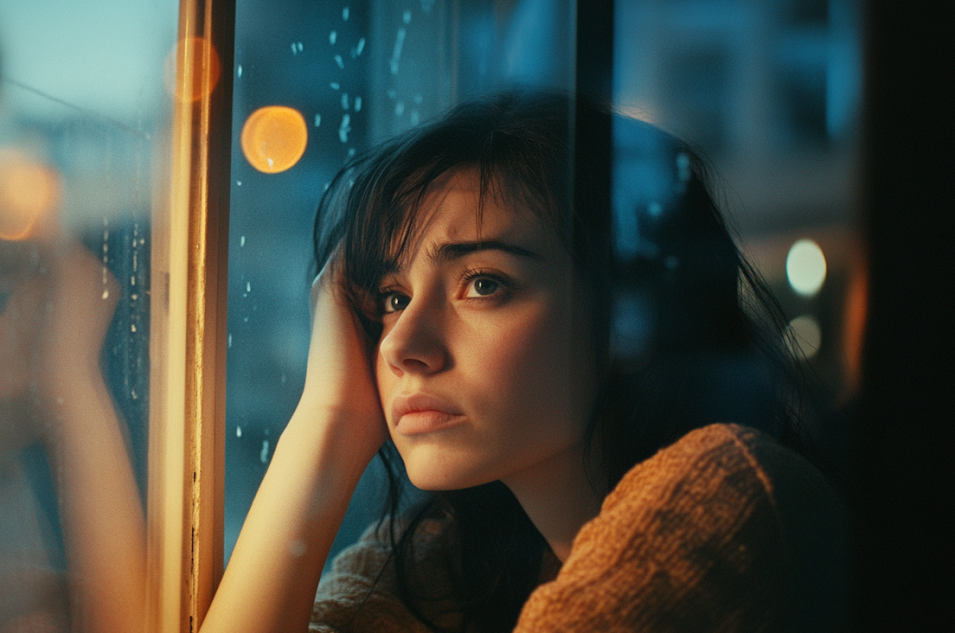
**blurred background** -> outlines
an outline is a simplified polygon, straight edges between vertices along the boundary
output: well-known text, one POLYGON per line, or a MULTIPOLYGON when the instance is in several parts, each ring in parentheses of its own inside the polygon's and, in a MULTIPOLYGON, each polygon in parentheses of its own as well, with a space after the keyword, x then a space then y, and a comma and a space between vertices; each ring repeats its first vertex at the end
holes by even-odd
POLYGON ((121 295, 103 353, 102 365, 124 427, 140 490, 145 491, 149 392, 150 220, 162 198, 164 174, 168 172, 168 131, 171 125, 171 98, 166 89, 170 53, 175 51, 178 10, 177 2, 128 2, 124 0, 33 0, 0 0, 0 332, 6 345, 0 346, 0 629, 27 613, 53 612, 62 601, 64 558, 54 479, 36 433, 28 432, 30 422, 17 405, 35 386, 16 383, 17 371, 35 349, 30 344, 32 333, 42 336, 42 314, 11 314, 12 295, 39 282, 44 273, 43 242, 49 240, 40 227, 59 224, 66 238, 81 241, 102 263, 104 289, 110 274, 118 281, 121 295))
MULTIPOLYGON (((314 209, 325 186, 347 157, 393 134, 437 115, 464 98, 515 85, 575 88, 575 3, 568 0, 376 1, 239 0, 237 5, 231 198, 225 543, 227 559, 281 431, 295 407, 303 382, 308 339, 308 290, 312 274, 311 237, 314 209)), ((619 0, 614 7, 612 103, 620 113, 652 122, 698 146, 716 167, 718 196, 743 248, 778 296, 794 334, 792 352, 822 379, 824 401, 834 409, 815 430, 837 468, 842 464, 845 443, 843 410, 851 411, 858 380, 865 283, 857 230, 862 65, 860 8, 857 0, 619 0)), ((367 523, 380 515, 381 476, 376 460, 363 480, 334 549, 354 540, 367 523)), ((626 207, 628 144, 615 137, 615 201, 619 210, 626 207)), ((618 250, 636 248, 621 236, 618 250)))

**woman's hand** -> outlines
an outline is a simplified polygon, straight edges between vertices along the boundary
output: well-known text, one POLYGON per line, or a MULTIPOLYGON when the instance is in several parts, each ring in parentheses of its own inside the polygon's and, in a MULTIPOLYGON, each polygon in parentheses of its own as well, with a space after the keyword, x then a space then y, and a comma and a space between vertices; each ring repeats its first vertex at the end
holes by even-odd
POLYGON ((76 242, 67 242, 57 246, 50 272, 48 303, 46 307, 47 323, 40 349, 38 370, 44 379, 69 379, 79 372, 91 371, 99 374, 99 359, 105 337, 120 297, 119 285, 114 277, 92 253, 76 242))
POLYGON ((388 438, 386 425, 367 352, 368 347, 355 315, 345 299, 339 276, 339 259, 331 261, 314 281, 311 289, 312 330, 305 384, 300 407, 334 412, 333 419, 344 427, 332 430, 346 435, 348 448, 361 463, 363 468, 388 438))
POLYGON ((74 385, 100 379, 99 354, 119 297, 118 283, 93 254, 72 240, 54 243, 0 242, 0 290, 3 294, 3 304, 0 308, 0 410, 4 413, 0 433, 5 448, 11 450, 45 438, 51 426, 57 406, 74 385))

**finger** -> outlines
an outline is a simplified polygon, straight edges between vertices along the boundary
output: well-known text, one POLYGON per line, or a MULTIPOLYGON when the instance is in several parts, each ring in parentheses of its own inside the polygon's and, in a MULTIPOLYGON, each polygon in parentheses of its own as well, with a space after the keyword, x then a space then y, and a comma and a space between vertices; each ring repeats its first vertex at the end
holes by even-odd
POLYGON ((341 301, 342 294, 339 292, 341 281, 343 265, 343 249, 340 244, 325 263, 318 275, 314 279, 311 286, 310 307, 310 317, 313 322, 316 311, 316 306, 323 291, 337 295, 336 299, 344 305, 341 301))

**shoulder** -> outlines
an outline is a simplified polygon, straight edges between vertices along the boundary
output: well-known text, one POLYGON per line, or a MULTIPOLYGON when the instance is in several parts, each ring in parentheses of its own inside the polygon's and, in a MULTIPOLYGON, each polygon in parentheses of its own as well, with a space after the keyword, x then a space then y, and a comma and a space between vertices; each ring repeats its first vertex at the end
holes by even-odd
POLYGON ((536 619, 535 600, 545 603, 555 599, 586 622, 579 626, 626 630, 712 630, 824 630, 837 627, 845 601, 844 567, 846 520, 841 504, 820 473, 803 458, 756 431, 735 425, 717 424, 698 429, 631 469, 605 500, 600 515, 583 527, 557 580, 534 593, 521 618, 536 619))
POLYGON ((667 496, 668 503, 679 506, 706 501, 711 510, 738 515, 753 511, 754 505, 764 503, 774 510, 780 510, 780 504, 788 506, 811 496, 834 511, 841 506, 831 488, 821 473, 803 457, 760 432, 750 428, 732 424, 713 424, 692 431, 673 444, 658 451, 656 455, 632 468, 605 500, 602 511, 612 513, 621 505, 648 510, 647 506, 633 503, 671 491, 679 490, 680 496, 667 496), (722 508, 722 502, 739 501, 722 508))

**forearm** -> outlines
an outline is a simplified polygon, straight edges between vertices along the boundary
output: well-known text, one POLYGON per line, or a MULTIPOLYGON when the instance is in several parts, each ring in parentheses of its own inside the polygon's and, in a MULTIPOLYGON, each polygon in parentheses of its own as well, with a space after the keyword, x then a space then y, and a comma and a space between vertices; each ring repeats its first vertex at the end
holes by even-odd
POLYGON ((72 630, 85 632, 142 631, 145 571, 145 533, 143 511, 124 437, 110 397, 96 366, 57 382, 57 388, 49 398, 50 421, 46 436, 47 450, 57 485, 67 558, 71 610, 72 630))
POLYGON ((306 629, 322 568, 361 474, 373 454, 357 452, 355 438, 347 436, 359 421, 346 419, 350 414, 344 411, 313 406, 303 402, 297 409, 277 445, 275 453, 244 524, 229 564, 201 630, 205 633, 241 631, 252 633, 302 631, 306 629))

